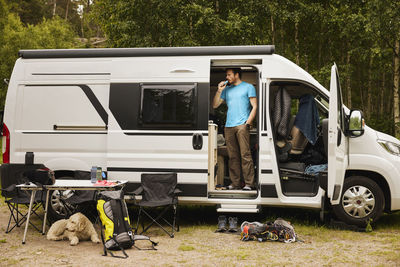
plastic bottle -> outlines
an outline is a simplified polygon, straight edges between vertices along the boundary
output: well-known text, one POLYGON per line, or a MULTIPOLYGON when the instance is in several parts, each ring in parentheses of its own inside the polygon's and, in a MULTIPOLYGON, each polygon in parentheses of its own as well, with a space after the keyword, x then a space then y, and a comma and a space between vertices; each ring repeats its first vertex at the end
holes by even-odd
POLYGON ((101 167, 97 167, 96 174, 97 181, 102 181, 102 168, 101 167))
POLYGON ((97 172, 96 174, 97 170, 97 166, 92 166, 91 171, 91 183, 96 183, 97 179, 96 178, 97 172))

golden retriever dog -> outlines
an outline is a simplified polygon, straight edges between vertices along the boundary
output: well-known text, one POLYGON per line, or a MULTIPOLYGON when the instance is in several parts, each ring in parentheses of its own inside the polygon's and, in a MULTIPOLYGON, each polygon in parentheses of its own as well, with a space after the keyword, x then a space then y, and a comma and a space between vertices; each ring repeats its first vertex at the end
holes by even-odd
POLYGON ((47 239, 57 241, 57 240, 70 239, 70 245, 77 245, 81 239, 81 241, 90 240, 95 243, 100 243, 98 236, 93 226, 93 225, 87 217, 81 213, 77 213, 72 215, 68 220, 64 219, 56 221, 50 228, 47 234, 47 239))

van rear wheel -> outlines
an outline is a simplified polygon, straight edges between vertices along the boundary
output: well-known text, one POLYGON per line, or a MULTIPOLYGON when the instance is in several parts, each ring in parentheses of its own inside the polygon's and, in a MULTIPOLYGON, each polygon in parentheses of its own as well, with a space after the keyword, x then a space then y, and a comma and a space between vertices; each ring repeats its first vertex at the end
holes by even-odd
POLYGON ((55 191, 50 191, 49 195, 48 212, 48 216, 51 222, 52 221, 56 221, 61 219, 65 219, 69 218, 69 216, 76 212, 77 208, 76 206, 69 204, 66 200, 72 196, 74 195, 74 191, 70 190, 53 190, 55 191))
POLYGON ((339 220, 351 225, 356 225, 361 227, 365 227, 370 219, 374 222, 382 215, 384 208, 384 196, 382 191, 378 184, 369 178, 360 176, 352 176, 345 179, 342 192, 340 203, 332 207, 334 213, 339 220))
MULTIPOLYGON (((71 204, 66 201, 75 194, 73 190, 52 190, 49 192, 48 213, 48 217, 51 222, 54 222, 61 219, 67 219, 73 214, 77 211, 77 206, 71 204)), ((62 180, 68 180, 73 179, 73 177, 65 176, 56 178, 62 180)))

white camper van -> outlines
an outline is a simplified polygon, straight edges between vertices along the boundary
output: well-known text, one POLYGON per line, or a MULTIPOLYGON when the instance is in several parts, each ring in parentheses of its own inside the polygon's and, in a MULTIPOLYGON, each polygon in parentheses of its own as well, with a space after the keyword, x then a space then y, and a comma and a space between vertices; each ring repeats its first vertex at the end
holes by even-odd
MULTIPOLYGON (((136 48, 107 49, 20 50, 9 84, 4 111, 3 136, 3 168, 22 169, 33 162, 42 164, 55 171, 58 178, 76 177, 78 173, 89 172, 92 166, 101 166, 110 179, 129 180, 128 192, 139 186, 141 173, 177 172, 179 187, 183 192, 179 198, 180 203, 216 205, 218 212, 258 212, 262 206, 285 206, 322 209, 329 203, 338 218, 350 224, 363 225, 371 217, 374 221, 385 211, 400 210, 400 140, 364 126, 362 112, 355 110, 351 111, 343 106, 337 66, 332 66, 330 90, 326 89, 308 73, 292 62, 274 53, 274 46, 238 46, 230 47, 136 48), (253 191, 231 190, 216 190, 217 181, 229 183, 228 163, 221 130, 227 112, 222 108, 213 111, 212 101, 219 82, 225 80, 225 68, 241 68, 244 81, 255 85, 258 104, 256 121, 250 133, 256 185, 253 191), (311 94, 318 111, 317 140, 313 146, 305 140, 298 149, 282 150, 275 122, 279 119, 279 94, 289 97, 290 117, 295 118, 301 97, 311 94), (314 174, 307 174, 303 167, 312 163, 327 164, 327 170, 314 174)), ((69 197, 54 191, 51 210, 62 213, 63 209, 59 197, 69 197)), ((288 133, 294 127, 285 121, 288 133)))

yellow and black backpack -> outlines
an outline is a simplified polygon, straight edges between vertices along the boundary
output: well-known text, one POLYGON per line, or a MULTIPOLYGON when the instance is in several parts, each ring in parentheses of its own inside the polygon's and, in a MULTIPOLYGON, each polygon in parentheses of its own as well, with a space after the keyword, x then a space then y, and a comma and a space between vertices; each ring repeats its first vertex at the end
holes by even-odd
POLYGON ((120 256, 116 256, 110 251, 121 250, 124 255, 122 258, 127 258, 128 256, 125 251, 135 245, 135 240, 149 240, 152 244, 152 250, 157 243, 152 241, 151 241, 149 237, 136 235, 135 236, 130 225, 128 210, 124 198, 123 190, 117 191, 104 191, 99 193, 97 199, 97 208, 104 232, 104 236, 101 234, 104 247, 104 256, 106 256, 108 250, 112 257, 122 257, 120 256))

